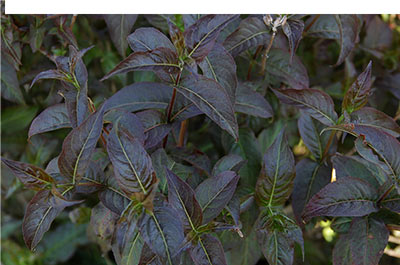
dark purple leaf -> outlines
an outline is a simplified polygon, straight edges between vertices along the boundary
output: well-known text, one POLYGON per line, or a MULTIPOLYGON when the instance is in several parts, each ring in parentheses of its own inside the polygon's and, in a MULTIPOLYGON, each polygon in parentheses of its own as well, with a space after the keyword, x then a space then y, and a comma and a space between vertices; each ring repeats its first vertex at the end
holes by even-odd
POLYGON ((138 138, 135 137, 117 123, 110 133, 107 142, 107 149, 109 156, 114 168, 114 172, 121 189, 127 194, 129 195, 140 192, 146 195, 149 192, 150 188, 154 181, 155 175, 152 165, 151 159, 138 138))
POLYGON ((100 245, 105 245, 109 250, 116 223, 119 218, 117 214, 113 212, 106 207, 100 202, 91 209, 89 228, 93 233, 97 241, 102 243, 100 245))
POLYGON ((240 83, 238 87, 236 93, 235 111, 258 117, 265 118, 271 118, 273 115, 273 111, 271 106, 267 100, 260 94, 244 83, 240 83))
POLYGON ((185 30, 184 34, 186 46, 188 48, 189 56, 199 62, 203 60, 206 55, 210 52, 213 47, 220 31, 239 15, 206 15, 195 22, 195 23, 185 30))
POLYGON ((217 43, 204 59, 199 65, 203 73, 203 75, 218 82, 227 92, 230 98, 232 103, 234 103, 235 99, 237 83, 236 68, 236 64, 232 56, 226 51, 222 45, 217 43))
MULTIPOLYGON (((323 155, 324 155, 325 149, 328 143, 330 135, 326 133, 321 135, 321 131, 327 126, 325 126, 317 120, 313 118, 306 113, 303 112, 298 120, 298 124, 299 132, 306 146, 310 151, 318 160, 322 159, 323 155)), ((329 154, 335 153, 336 149, 336 142, 330 145, 329 154)))
POLYGON ((367 182, 358 178, 348 177, 347 178, 343 178, 329 184, 312 197, 306 206, 303 213, 303 218, 306 222, 313 217, 318 216, 364 216, 379 210, 376 204, 378 194, 376 189, 367 182))
POLYGON ((34 53, 39 49, 41 48, 44 36, 45 36, 45 31, 46 31, 45 27, 40 27, 42 26, 37 27, 33 24, 31 24, 29 30, 29 43, 33 53, 34 53))
POLYGON ((128 14, 111 14, 107 15, 104 15, 105 22, 106 22, 109 33, 113 42, 119 53, 122 57, 126 57, 127 41, 127 37, 131 32, 131 30, 137 19, 138 15, 132 14, 126 15, 128 14))
POLYGON ((269 207, 283 205, 290 195, 292 191, 293 182, 295 175, 295 163, 294 156, 287 141, 287 137, 283 129, 277 137, 274 142, 267 150, 263 158, 263 167, 262 169, 256 185, 256 198, 261 204, 269 207))
POLYGON ((162 264, 174 265, 174 259, 179 258, 179 252, 183 246, 184 238, 182 223, 178 216, 177 211, 170 207, 164 206, 154 208, 153 213, 145 214, 138 220, 138 224, 141 236, 145 242, 153 252, 159 256, 163 262, 162 264))
POLYGON ((368 126, 374 127, 383 130, 396 138, 400 136, 400 127, 393 118, 378 110, 374 108, 370 107, 364 107, 360 109, 351 113, 350 117, 351 119, 351 123, 368 126))
POLYGON ((151 27, 143 27, 138 29, 128 36, 127 40, 130 47, 134 52, 144 52, 153 50, 157 48, 163 47, 175 51, 175 47, 167 37, 163 33, 156 29, 151 27))
POLYGON ((308 114, 322 123, 329 126, 336 124, 337 118, 337 114, 334 109, 334 104, 332 99, 329 95, 324 92, 320 90, 314 89, 304 89, 300 90, 292 89, 287 89, 283 90, 273 90, 277 96, 283 103, 295 106, 303 110, 308 114))
POLYGON ((209 178, 204 181, 197 187, 195 191, 196 197, 199 203, 202 208, 203 214, 203 224, 206 224, 212 220, 219 215, 222 210, 228 203, 231 199, 236 189, 236 186, 239 180, 239 176, 235 172, 231 171, 225 171, 215 176, 209 178))
POLYGON ((185 29, 189 28, 192 25, 203 16, 200 14, 183 14, 182 17, 182 21, 183 19, 185 29))
POLYGON ((290 54, 291 54, 290 58, 290 62, 291 62, 300 42, 304 28, 304 22, 301 20, 293 20, 289 19, 286 23, 282 25, 282 29, 284 33, 288 39, 289 45, 290 54))
POLYGON ((119 63, 116 67, 103 77, 100 81, 103 81, 117 74, 126 73, 132 71, 162 71, 168 74, 173 74, 177 72, 180 68, 176 52, 167 48, 162 47, 146 52, 135 52, 131 54, 125 59, 119 63))
POLYGON ((45 233, 49 230, 51 224, 56 217, 62 212, 65 207, 74 205, 82 201, 68 201, 52 195, 49 190, 41 190, 34 196, 27 206, 26 211, 22 225, 22 228, 24 240, 27 246, 30 250, 34 250, 37 245, 40 241, 45 233))
POLYGON ((7 159, 1 157, 1 161, 10 168, 12 172, 23 184, 26 188, 35 189, 42 189, 46 187, 51 185, 54 181, 52 177, 41 168, 30 164, 15 161, 7 159))
POLYGON ((391 47, 393 39, 393 32, 388 23, 383 22, 381 18, 376 15, 368 24, 366 30, 366 34, 362 44, 363 44, 362 49, 366 50, 379 59, 383 59, 385 50, 391 47))
POLYGON ((108 114, 107 118, 112 118, 111 120, 113 124, 113 128, 119 126, 120 129, 129 132, 130 135, 135 138, 140 142, 140 144, 144 145, 145 141, 145 133, 144 135, 145 128, 143 123, 139 116, 133 113, 121 111, 120 109, 115 109, 111 111, 108 114))
POLYGON ((268 59, 266 64, 266 68, 267 72, 271 74, 281 78, 283 82, 292 88, 297 89, 305 89, 309 87, 309 80, 307 70, 299 58, 295 54, 291 63, 291 54, 283 49, 278 48, 274 48, 269 51, 268 55, 268 59))
POLYGON ((60 173, 66 178, 71 180, 74 185, 84 174, 89 164, 92 155, 103 128, 103 121, 104 109, 102 108, 91 115, 78 127, 73 129, 64 140, 62 150, 58 162, 60 173))
POLYGON ((147 244, 144 244, 142 250, 140 254, 140 259, 138 265, 162 265, 158 257, 150 248, 147 244))
POLYGON ((280 265, 289 264, 293 264, 294 250, 295 243, 299 243, 303 249, 303 238, 301 229, 290 219, 280 214, 278 214, 271 216, 265 215, 261 215, 257 223, 257 239, 263 253, 269 264, 280 265))
POLYGON ((397 213, 400 214, 400 195, 394 190, 392 190, 388 195, 388 196, 383 199, 379 202, 379 205, 391 210, 392 211, 397 213))
POLYGON ((202 76, 191 76, 184 79, 177 88, 179 92, 191 101, 204 113, 212 120, 223 129, 225 130, 236 139, 238 139, 238 127, 235 115, 234 114, 234 108, 229 96, 224 88, 212 79, 209 79, 202 76))
POLYGON ((256 17, 248 17, 241 22, 237 30, 235 31, 227 37, 223 44, 226 50, 231 53, 233 57, 235 57, 244 51, 250 48, 255 47, 261 45, 265 45, 269 41, 270 37, 270 31, 262 20, 256 17))
POLYGON ((36 117, 31 123, 28 135, 29 138, 37 134, 43 133, 55 130, 62 128, 66 128, 71 127, 71 123, 70 123, 67 111, 65 104, 57 104, 47 108, 36 117))
POLYGON ((47 79, 55 79, 63 81, 66 81, 67 79, 66 75, 62 72, 63 71, 53 69, 51 70, 47 70, 40 73, 34 78, 30 86, 31 88, 38 80, 47 79))
POLYGON ((311 198, 325 186, 330 183, 332 171, 332 167, 317 163, 309 159, 302 159, 296 166, 296 176, 294 180, 293 190, 292 197, 292 206, 295 217, 298 224, 303 225, 302 221, 301 216, 305 206, 311 198))
POLYGON ((155 146, 161 142, 164 138, 164 137, 168 135, 172 128, 172 124, 168 123, 164 113, 156 110, 146 110, 141 112, 137 113, 137 116, 141 121, 144 127, 145 140, 144 144, 145 148, 151 148, 155 146))
POLYGON ((138 264, 141 254, 143 247, 143 240, 140 235, 137 225, 136 220, 126 221, 118 223, 115 228, 113 237, 112 242, 112 250, 116 261, 118 265, 123 265, 138 264))
POLYGON ((316 37, 314 38, 334 39, 338 40, 340 39, 340 35, 339 28, 334 15, 323 14, 321 15, 315 15, 311 16, 305 24, 308 25, 315 19, 315 16, 319 16, 311 26, 306 33, 307 35, 305 36, 316 37))
POLYGON ((333 165, 335 169, 337 179, 345 178, 349 176, 355 177, 364 180, 368 182, 373 186, 378 187, 381 185, 380 184, 375 177, 373 172, 370 171, 365 164, 360 161, 362 159, 358 159, 355 157, 350 156, 346 156, 339 154, 337 154, 331 158, 333 165))
POLYGON ((177 210, 179 216, 183 223, 185 231, 195 231, 202 223, 202 211, 201 207, 195 197, 195 193, 191 187, 187 183, 182 180, 171 171, 167 168, 165 168, 166 172, 166 176, 168 184, 168 200, 170 205, 177 210))
POLYGON ((370 265, 377 265, 387 244, 389 236, 389 232, 382 221, 380 221, 367 217, 362 218, 355 218, 352 223, 348 233, 341 236, 335 246, 333 253, 333 264, 335 265, 353 263, 351 264, 370 265))
POLYGON ((195 168, 203 172, 207 175, 210 176, 211 170, 211 162, 207 155, 198 151, 189 149, 181 148, 174 148, 170 150, 170 155, 172 158, 178 162, 183 162, 187 163, 191 165, 195 168))
POLYGON ((119 215, 121 215, 126 208, 127 208, 131 201, 129 197, 122 192, 120 188, 114 175, 111 175, 107 180, 105 184, 106 187, 101 191, 100 191, 98 195, 101 202, 109 209, 115 213, 119 215))
POLYGON ((340 48, 340 53, 337 63, 336 61, 336 66, 337 66, 344 62, 345 58, 349 55, 355 46, 358 41, 359 36, 358 35, 361 28, 361 22, 357 15, 352 15, 342 14, 340 15, 335 15, 335 18, 338 25, 339 31, 340 36, 339 41, 341 49, 340 48))
POLYGON ((344 97, 342 107, 344 109, 349 113, 360 109, 367 103, 371 90, 372 81, 371 76, 372 66, 372 62, 371 60, 363 73, 361 73, 347 91, 344 97))
POLYGON ((225 171, 235 171, 237 174, 240 169, 246 162, 241 156, 234 154, 230 154, 223 157, 217 161, 213 168, 211 176, 215 176, 225 171))
POLYGON ((198 237, 198 243, 190 250, 190 254, 195 265, 227 265, 224 251, 223 247, 221 243, 218 239, 211 235, 206 234, 198 237))

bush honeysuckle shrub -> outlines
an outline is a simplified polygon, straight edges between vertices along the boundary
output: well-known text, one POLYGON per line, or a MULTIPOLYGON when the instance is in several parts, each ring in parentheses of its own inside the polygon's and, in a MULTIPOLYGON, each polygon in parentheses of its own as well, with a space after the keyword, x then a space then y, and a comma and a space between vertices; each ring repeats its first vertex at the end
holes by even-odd
MULTIPOLYGON (((109 264, 128 265, 140 264, 253 265, 265 260, 270 264, 358 264, 371 265, 378 264, 388 244, 389 235, 400 228, 400 128, 398 124, 400 91, 399 55, 400 23, 397 16, 358 15, 92 15, 12 16, 2 15, 2 55, 3 139, 7 140, 13 124, 23 131, 29 123, 27 148, 20 149, 18 144, 5 144, 2 154, 3 170, 17 177, 5 188, 7 201, 27 189, 35 191, 26 206, 22 226, 23 241, 30 250, 37 250, 48 264, 67 261, 78 246, 95 242, 109 264), (73 240, 59 236, 68 248, 61 258, 49 252, 57 238, 56 230, 72 237, 79 227, 83 227, 83 238, 73 240), (313 249, 321 238, 321 223, 328 223, 333 236, 319 253, 313 249), (29 119, 25 126, 17 119, 29 119)), ((384 256, 386 262, 396 262, 389 256, 384 256)))

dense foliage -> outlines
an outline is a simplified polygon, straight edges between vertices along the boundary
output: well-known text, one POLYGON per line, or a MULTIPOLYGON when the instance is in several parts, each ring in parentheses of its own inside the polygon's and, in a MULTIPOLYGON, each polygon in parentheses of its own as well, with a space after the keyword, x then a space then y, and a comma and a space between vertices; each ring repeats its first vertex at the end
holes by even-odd
POLYGON ((2 154, 2 246, 2 264, 190 264, 203 265, 305 264, 398 264, 394 243, 387 243, 400 229, 400 129, 398 124, 400 91, 400 17, 371 15, 77 15, 1 16, 2 154))

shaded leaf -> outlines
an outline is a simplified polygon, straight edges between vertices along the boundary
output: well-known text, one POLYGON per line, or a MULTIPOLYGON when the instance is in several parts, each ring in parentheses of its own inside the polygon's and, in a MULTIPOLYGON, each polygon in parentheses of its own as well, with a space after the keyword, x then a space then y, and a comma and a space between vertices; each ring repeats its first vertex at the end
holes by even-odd
MULTIPOLYGON (((324 155, 325 149, 328 143, 330 135, 326 133, 321 135, 321 131, 327 126, 325 126, 317 120, 313 118, 306 113, 303 112, 298 120, 298 126, 299 132, 306 146, 314 156, 318 159, 322 159, 323 155, 324 155)), ((335 141, 330 147, 329 154, 333 154, 336 150, 336 146, 335 141)))
POLYGON ((190 254, 195 265, 227 265, 226 261, 224 251, 221 243, 216 237, 206 234, 199 237, 197 245, 190 250, 190 254))
POLYGON ((362 44, 363 44, 362 48, 370 53, 379 59, 383 59, 384 55, 384 51, 390 47, 392 43, 393 39, 393 32, 388 23, 383 22, 380 16, 374 16, 372 20, 367 25, 365 38, 363 40, 362 44))
POLYGON ((144 144, 145 148, 151 148, 155 146, 161 142, 164 138, 164 137, 168 135, 172 128, 171 124, 167 122, 167 117, 166 119, 165 113, 155 110, 146 110, 141 112, 137 113, 137 117, 140 119, 144 126, 145 142, 144 144))
POLYGON ((153 252, 161 258, 164 264, 172 265, 174 264, 173 259, 178 255, 183 243, 184 239, 183 229, 181 220, 176 216, 178 215, 177 211, 170 207, 164 206, 156 206, 153 213, 147 214, 143 214, 141 218, 138 221, 140 233, 143 239, 153 252))
POLYGON ((112 241, 112 249, 113 253, 118 265, 135 265, 139 263, 139 261, 143 247, 143 240, 140 235, 137 225, 136 220, 132 220, 129 222, 121 222, 116 225, 112 241))
POLYGON ((32 122, 29 129, 28 136, 30 139, 34 135, 51 131, 56 130, 62 128, 66 128, 71 127, 71 123, 70 123, 67 111, 65 104, 57 104, 47 108, 36 117, 32 122))
POLYGON ((333 264, 347 264, 352 261, 356 264, 369 265, 377 265, 387 244, 389 233, 383 222, 372 218, 365 217, 363 218, 354 218, 348 233, 341 236, 339 240, 336 244, 333 253, 333 264), (343 249, 342 244, 347 248, 343 249))
POLYGON ((90 218, 89 228, 94 234, 96 242, 100 245, 103 250, 110 250, 111 246, 111 242, 117 220, 120 219, 118 215, 110 210, 106 207, 100 202, 92 208, 90 218))
POLYGON ((290 58, 290 62, 291 62, 300 42, 304 28, 304 22, 301 20, 295 20, 289 19, 286 23, 282 25, 282 29, 284 33, 288 39, 289 45, 289 50, 291 55, 290 58))
POLYGON ((223 87, 213 80, 200 76, 195 76, 183 79, 177 89, 182 94, 191 101, 204 113, 212 120, 236 139, 238 138, 238 127, 235 115, 234 114, 234 108, 229 96, 223 87))
POLYGON ((240 169, 246 162, 241 156, 234 154, 229 154, 219 159, 214 166, 212 172, 211 176, 215 176, 225 171, 233 171, 238 172, 240 169))
POLYGON ((343 99, 342 108, 346 110, 348 113, 352 113, 353 111, 358 110, 364 106, 367 102, 369 96, 371 92, 372 78, 371 80, 372 62, 371 60, 363 73, 361 73, 347 91, 343 99))
POLYGON ((175 52, 175 48, 169 39, 163 33, 156 29, 152 27, 142 27, 137 29, 133 33, 128 36, 127 40, 130 47, 134 52, 144 52, 153 50, 157 48, 162 47, 167 48, 175 52))
POLYGON ((92 154, 95 149, 103 127, 103 119, 104 111, 102 107, 101 109, 91 115, 78 127, 73 129, 64 140, 62 150, 58 162, 60 173, 66 178, 70 179, 74 183, 80 179, 84 174, 88 166, 92 154))
POLYGON ((206 55, 210 52, 213 47, 220 32, 223 28, 239 15, 206 15, 195 22, 195 23, 185 30, 184 34, 186 46, 188 48, 189 54, 188 56, 194 59, 199 62, 203 60, 206 55))
POLYGON ((22 226, 24 240, 27 246, 30 250, 34 250, 37 245, 40 241, 45 233, 49 230, 51 224, 56 217, 62 212, 65 207, 74 205, 82 201, 69 201, 53 196, 49 190, 41 190, 36 194, 28 204, 26 210, 22 226))
POLYGON ((43 170, 42 168, 29 164, 6 159, 2 157, 1 161, 10 168, 12 172, 23 184, 26 188, 35 189, 42 189, 46 187, 51 185, 54 181, 52 177, 43 170))
POLYGON ((294 180, 293 190, 292 197, 292 206, 295 217, 298 224, 303 224, 301 217, 303 211, 306 205, 311 198, 325 186, 330 183, 331 177, 332 167, 322 164, 320 164, 309 159, 302 159, 296 166, 296 176, 294 180))
POLYGON ((118 122, 110 133, 107 142, 107 149, 109 156, 114 168, 114 172, 121 189, 127 194, 130 195, 133 193, 141 192, 146 195, 149 191, 150 187, 153 183, 155 175, 152 165, 150 156, 149 156, 138 138, 134 137, 130 133, 119 126, 118 122))
POLYGON ((132 71, 162 71, 168 74, 172 74, 177 72, 181 68, 178 64, 178 60, 176 52, 167 48, 160 47, 151 51, 143 52, 135 52, 131 54, 117 65, 117 66, 103 77, 100 81, 103 81, 117 74, 126 73, 132 71))
POLYGON ((244 51, 250 48, 265 44, 269 41, 270 37, 269 30, 263 21, 257 17, 248 17, 241 22, 237 30, 235 31, 227 37, 223 44, 226 50, 231 53, 233 57, 235 57, 244 51))
POLYGON ((268 54, 268 59, 266 64, 266 68, 267 72, 273 75, 280 77, 284 83, 295 89, 305 89, 309 87, 309 80, 307 70, 299 58, 295 54, 291 63, 291 54, 283 49, 276 48, 272 48, 268 54))
POLYGON ((177 210, 180 218, 183 222, 184 227, 185 231, 189 230, 194 230, 202 224, 202 209, 195 196, 195 193, 189 185, 182 180, 171 171, 167 168, 165 168, 166 172, 166 176, 168 184, 168 200, 170 205, 177 210))
POLYGON ((306 206, 303 213, 303 218, 306 222, 316 216, 364 216, 377 211, 378 209, 376 202, 378 194, 376 189, 367 182, 358 178, 346 177, 331 183, 326 186, 312 197, 306 206))
POLYGON ((341 64, 350 53, 353 49, 358 41, 358 35, 361 28, 361 22, 357 15, 352 15, 343 14, 339 15, 335 15, 335 18, 338 25, 340 37, 339 39, 340 47, 341 47, 339 57, 336 63, 336 66, 341 64))
POLYGON ((315 16, 319 16, 311 26, 306 33, 308 35, 307 36, 319 38, 332 39, 340 39, 340 34, 339 29, 337 21, 336 23, 335 15, 326 14, 322 14, 320 15, 315 15, 310 17, 306 24, 310 24, 315 18, 315 16))
POLYGON ((100 201, 109 209, 115 213, 119 215, 121 215, 123 211, 127 208, 131 201, 129 197, 122 192, 120 188, 114 175, 111 175, 106 181, 105 185, 107 186, 101 191, 98 194, 100 201))
POLYGON ((329 95, 322 91, 315 89, 304 89, 300 90, 292 89, 286 89, 284 90, 273 90, 277 96, 283 103, 295 106, 303 110, 308 114, 322 123, 326 125, 334 125, 337 120, 337 115, 334 109, 334 104, 332 99, 329 95))
POLYGON ((291 264, 293 263, 294 249, 295 242, 299 244, 303 247, 303 239, 301 229, 291 220, 285 216, 278 214, 273 216, 261 215, 257 224, 257 239, 263 253, 269 264, 274 265, 280 265, 291 264))
POLYGON ((271 106, 267 100, 260 94, 255 91, 250 87, 243 83, 238 86, 236 94, 235 111, 263 118, 269 118, 273 116, 273 111, 271 106))
POLYGON ((287 141, 287 137, 283 129, 277 137, 274 142, 267 150, 263 158, 263 167, 262 169, 256 185, 256 198, 262 205, 273 206, 279 206, 284 204, 292 192, 293 180, 295 176, 295 163, 293 154, 287 141))
POLYGON ((228 203, 231 199, 235 191, 237 184, 239 180, 239 176, 235 172, 231 171, 225 171, 217 175, 207 179, 198 186, 195 191, 196 197, 199 203, 202 208, 203 214, 203 224, 206 224, 212 220, 219 215, 222 210, 228 203))
POLYGON ((20 87, 16 72, 13 66, 4 58, 1 61, 1 97, 12 102, 23 104, 25 103, 25 101, 21 90, 20 87))
POLYGON ((119 53, 124 58, 126 54, 127 44, 127 37, 130 33, 132 28, 136 21, 138 15, 130 14, 129 15, 125 14, 109 14, 104 16, 105 21, 112 40, 119 53))
POLYGON ((351 113, 350 117, 352 123, 356 124, 369 126, 377 128, 383 130, 396 138, 400 136, 400 127, 394 120, 394 119, 382 112, 374 108, 370 107, 364 107, 360 109, 351 113))
POLYGON ((216 43, 212 49, 204 59, 199 64, 204 76, 208 78, 213 79, 221 85, 227 92, 230 98, 232 103, 234 103, 235 99, 237 83, 236 68, 236 64, 233 58, 224 48, 220 43, 216 43))

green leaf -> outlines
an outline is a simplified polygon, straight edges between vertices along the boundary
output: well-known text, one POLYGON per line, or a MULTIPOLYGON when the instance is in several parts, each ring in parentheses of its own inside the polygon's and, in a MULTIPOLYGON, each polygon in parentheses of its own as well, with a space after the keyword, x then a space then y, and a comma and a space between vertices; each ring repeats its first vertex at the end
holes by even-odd
POLYGON ((233 154, 229 154, 229 155, 224 156, 217 161, 214 166, 212 172, 211 176, 215 176, 225 171, 234 171, 237 173, 240 169, 246 162, 241 156, 233 154))
POLYGON ((283 205, 290 195, 292 191, 293 182, 295 175, 295 163, 293 154, 288 144, 286 135, 283 129, 277 137, 272 145, 269 147, 264 155, 263 162, 263 167, 262 169, 256 185, 256 198, 261 204, 269 207, 274 206, 279 206, 283 205))
POLYGON ((127 46, 127 36, 130 34, 131 30, 137 19, 138 15, 131 14, 129 15, 123 14, 119 15, 115 14, 114 15, 108 14, 110 15, 103 15, 111 38, 120 55, 125 58, 127 46))
POLYGON ((22 92, 20 88, 19 81, 17 77, 17 74, 13 66, 2 56, 3 58, 1 61, 1 94, 2 98, 3 98, 12 102, 18 103, 21 104, 25 104, 25 101, 22 92))
POLYGON ((58 162, 60 173, 66 178, 71 180, 74 185, 85 173, 90 161, 91 156, 96 147, 96 145, 102 131, 103 125, 104 108, 102 108, 89 116, 80 126, 73 129, 64 140, 62 150, 58 162))
POLYGON ((273 90, 276 95, 283 103, 295 106, 303 110, 311 116, 319 121, 324 124, 329 126, 336 124, 337 118, 337 114, 334 109, 334 104, 332 99, 329 95, 324 92, 320 90, 314 89, 305 89, 299 90, 293 89, 277 90, 273 90))
POLYGON ((372 186, 367 182, 361 179, 351 177, 347 177, 338 180, 327 185, 312 197, 306 206, 303 213, 303 218, 307 223, 312 217, 319 216, 364 216, 374 212, 378 211, 377 203, 378 195, 376 188, 372 186))
POLYGON ((200 75, 196 76, 191 76, 182 80, 179 86, 177 86, 177 90, 194 104, 213 121, 223 129, 225 130, 236 139, 238 139, 238 126, 234 112, 234 107, 225 89, 219 84, 213 80, 200 75))
POLYGON ((203 224, 206 224, 218 216, 223 209, 228 203, 231 199, 235 191, 237 184, 239 180, 239 176, 235 172, 231 171, 225 171, 217 175, 207 179, 198 186, 195 191, 196 197, 199 203, 202 208, 203 214, 203 224))

